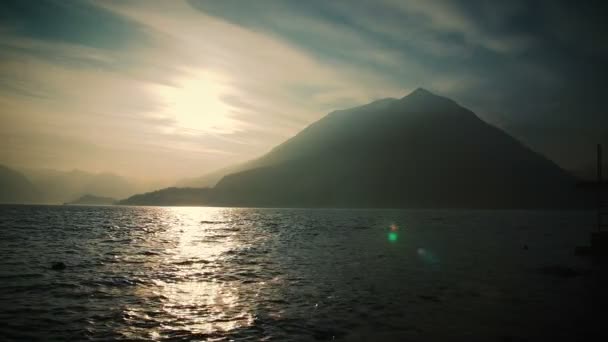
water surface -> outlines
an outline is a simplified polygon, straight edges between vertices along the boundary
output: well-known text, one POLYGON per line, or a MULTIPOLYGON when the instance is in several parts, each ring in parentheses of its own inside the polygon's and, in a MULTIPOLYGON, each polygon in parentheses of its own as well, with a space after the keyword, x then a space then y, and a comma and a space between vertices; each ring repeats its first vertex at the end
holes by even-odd
POLYGON ((2 340, 237 340, 338 340, 351 341, 446 340, 513 341, 558 338, 574 341, 588 332, 596 299, 597 271, 591 261, 573 256, 574 246, 588 243, 588 233, 593 225, 593 213, 569 212, 487 211, 258 209, 61 206, 0 206, 0 336, 2 340), (60 261, 68 265, 64 271, 51 270, 51 264, 60 261))

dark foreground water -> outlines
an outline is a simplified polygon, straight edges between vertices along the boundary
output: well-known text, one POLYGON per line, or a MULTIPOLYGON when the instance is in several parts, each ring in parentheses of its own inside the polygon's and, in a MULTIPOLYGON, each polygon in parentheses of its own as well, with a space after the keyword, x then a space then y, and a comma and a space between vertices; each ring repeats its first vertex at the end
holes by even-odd
POLYGON ((601 294, 600 271, 591 261, 573 256, 574 246, 588 243, 594 213, 577 212, 329 210, 130 207, 0 206, 0 341, 11 340, 239 340, 452 341, 487 341, 590 340, 601 294), (53 262, 63 261, 68 267, 61 271, 50 269, 53 262))

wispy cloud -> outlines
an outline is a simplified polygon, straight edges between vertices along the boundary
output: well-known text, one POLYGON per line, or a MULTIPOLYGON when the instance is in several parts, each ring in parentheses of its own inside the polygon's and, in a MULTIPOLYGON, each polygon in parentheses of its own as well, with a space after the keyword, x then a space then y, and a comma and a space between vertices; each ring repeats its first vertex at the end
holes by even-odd
MULTIPOLYGON (((403 91, 375 75, 321 62, 309 53, 284 40, 241 27, 196 11, 185 2, 101 3, 103 10, 115 14, 136 25, 147 34, 146 44, 135 44, 128 48, 113 49, 9 35, 2 40, 6 50, 0 72, 11 83, 4 85, 0 98, 7 113, 2 115, 6 131, 32 131, 71 136, 75 141, 113 148, 119 146, 125 150, 147 147, 150 153, 165 154, 170 161, 176 154, 192 156, 189 163, 175 162, 175 175, 195 175, 235 161, 250 158, 262 153, 335 107, 358 104, 387 95, 398 95, 403 91), (309 94, 298 89, 312 89, 309 94), (226 158, 219 161, 218 154, 226 158)), ((45 150, 66 148, 49 144, 45 150)), ((88 165, 74 165, 84 168, 88 165)))

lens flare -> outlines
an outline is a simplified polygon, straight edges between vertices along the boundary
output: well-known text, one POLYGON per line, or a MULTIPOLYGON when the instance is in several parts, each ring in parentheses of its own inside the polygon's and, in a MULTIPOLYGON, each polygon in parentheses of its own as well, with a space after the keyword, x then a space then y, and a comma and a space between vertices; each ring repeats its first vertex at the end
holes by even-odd
POLYGON ((398 239, 398 234, 395 232, 390 232, 388 235, 388 240, 391 242, 396 242, 398 239))
POLYGON ((394 223, 390 225, 390 230, 388 234, 388 240, 391 242, 396 242, 398 239, 398 226, 394 223))

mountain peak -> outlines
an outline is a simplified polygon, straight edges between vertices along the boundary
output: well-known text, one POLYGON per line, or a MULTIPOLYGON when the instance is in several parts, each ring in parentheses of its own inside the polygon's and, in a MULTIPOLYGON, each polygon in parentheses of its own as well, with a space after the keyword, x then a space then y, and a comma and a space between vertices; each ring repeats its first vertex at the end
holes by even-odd
POLYGON ((459 107, 454 101, 446 97, 437 95, 423 88, 418 88, 401 99, 401 103, 407 104, 408 108, 419 111, 449 111, 453 110, 457 107, 459 107))
POLYGON ((426 89, 421 87, 419 87, 415 89, 410 95, 415 94, 426 94, 435 95, 426 89))
POLYGON ((441 98, 441 96, 439 96, 421 87, 418 87, 413 91, 409 94, 404 97, 405 98, 441 98))

